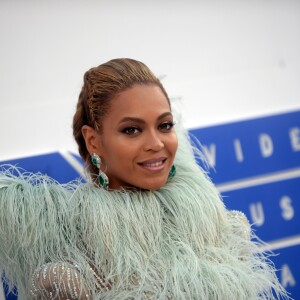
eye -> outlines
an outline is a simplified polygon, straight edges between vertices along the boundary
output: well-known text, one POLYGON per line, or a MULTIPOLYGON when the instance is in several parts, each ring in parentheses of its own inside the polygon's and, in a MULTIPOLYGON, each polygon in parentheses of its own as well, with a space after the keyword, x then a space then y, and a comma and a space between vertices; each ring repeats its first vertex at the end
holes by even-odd
POLYGON ((176 124, 173 122, 168 122, 170 121, 166 122, 165 122, 159 125, 159 130, 161 130, 163 132, 167 132, 171 131, 173 127, 176 124))
POLYGON ((128 135, 135 135, 141 132, 142 131, 138 128, 134 127, 127 127, 123 129, 122 130, 121 132, 128 135))

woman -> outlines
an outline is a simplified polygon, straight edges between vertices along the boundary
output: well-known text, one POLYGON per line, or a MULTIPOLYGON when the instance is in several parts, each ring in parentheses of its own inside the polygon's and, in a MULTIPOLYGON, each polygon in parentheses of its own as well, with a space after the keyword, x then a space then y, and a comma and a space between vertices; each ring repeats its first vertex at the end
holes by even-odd
POLYGON ((79 183, 60 185, 40 175, 21 176, 17 178, 6 172, 0 176, 0 264, 11 287, 17 285, 20 299, 240 299, 279 299, 288 297, 276 278, 272 265, 258 250, 257 245, 251 241, 250 226, 242 213, 227 211, 216 189, 195 161, 193 151, 186 134, 178 123, 174 130, 174 119, 168 95, 159 81, 143 63, 130 59, 115 59, 86 72, 73 123, 73 131, 81 155, 86 162, 91 179, 87 184, 79 183))

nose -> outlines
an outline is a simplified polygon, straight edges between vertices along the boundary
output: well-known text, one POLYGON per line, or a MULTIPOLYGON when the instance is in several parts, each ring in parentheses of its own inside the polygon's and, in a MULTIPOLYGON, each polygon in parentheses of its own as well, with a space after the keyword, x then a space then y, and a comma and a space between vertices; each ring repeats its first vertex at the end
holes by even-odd
POLYGON ((144 148, 145 151, 153 151, 157 152, 164 148, 164 144, 159 133, 155 132, 150 132, 148 133, 145 139, 144 148))

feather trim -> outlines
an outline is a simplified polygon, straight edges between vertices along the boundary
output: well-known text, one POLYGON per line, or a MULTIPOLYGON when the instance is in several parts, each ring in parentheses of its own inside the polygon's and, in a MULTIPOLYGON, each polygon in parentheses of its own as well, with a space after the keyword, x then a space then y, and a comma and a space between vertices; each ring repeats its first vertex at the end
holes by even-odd
POLYGON ((240 299, 289 299, 276 277, 273 265, 266 255, 259 252, 258 245, 250 239, 250 226, 240 215, 230 213, 226 210, 218 192, 204 172, 195 162, 193 151, 184 132, 179 132, 180 147, 176 157, 176 176, 158 191, 106 191, 95 187, 90 183, 73 183, 61 185, 46 176, 29 174, 16 177, 8 171, 0 174, 0 266, 5 273, 7 282, 11 288, 17 284, 20 299, 31 299, 28 293, 31 275, 44 263, 53 262, 75 262, 79 267, 87 289, 91 291, 93 299, 240 299), (112 288, 107 290, 96 289, 97 279, 95 273, 112 282, 112 288))

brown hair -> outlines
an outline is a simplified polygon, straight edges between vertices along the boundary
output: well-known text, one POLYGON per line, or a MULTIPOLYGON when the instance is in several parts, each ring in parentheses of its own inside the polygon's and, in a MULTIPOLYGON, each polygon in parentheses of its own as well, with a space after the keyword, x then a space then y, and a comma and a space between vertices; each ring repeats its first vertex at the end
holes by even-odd
POLYGON ((119 59, 113 59, 97 67, 92 68, 84 74, 84 81, 82 89, 80 93, 75 114, 73 118, 73 135, 78 145, 80 155, 86 163, 91 174, 96 174, 98 170, 91 162, 90 156, 86 147, 84 138, 81 131, 83 125, 88 125, 95 129, 96 131, 101 132, 102 128, 102 120, 109 111, 110 107, 110 100, 118 94, 138 84, 143 85, 156 85, 162 90, 168 101, 170 103, 167 93, 159 80, 146 65, 141 62, 132 59, 124 58, 119 59))

